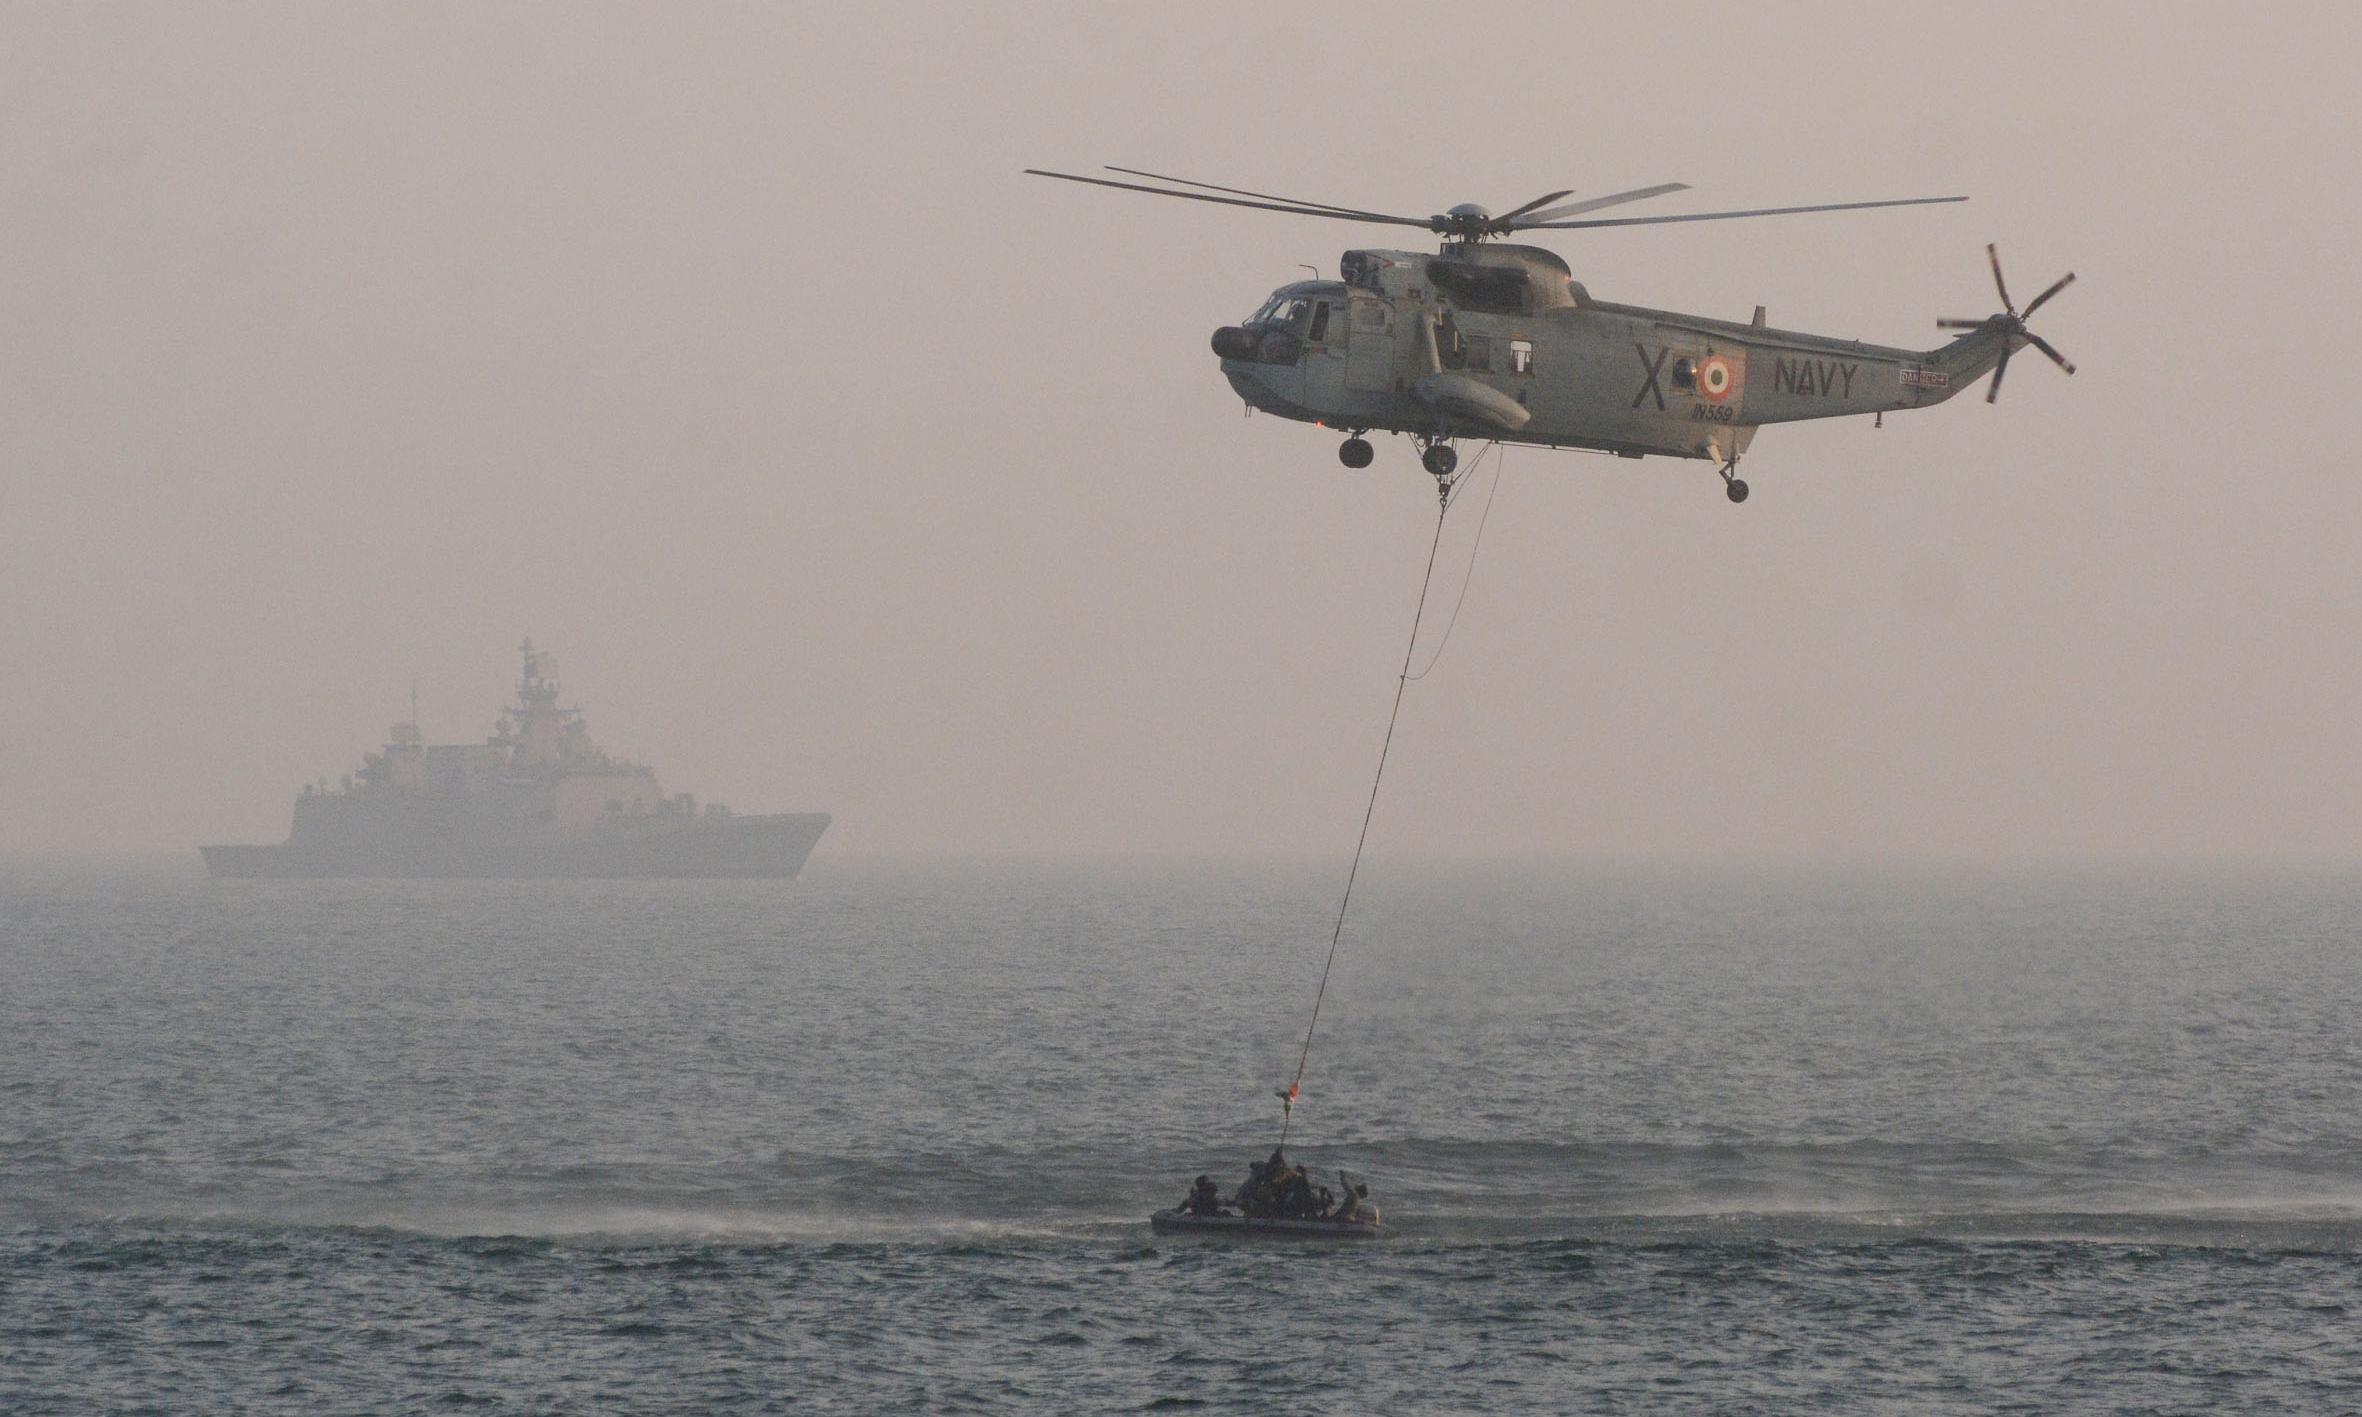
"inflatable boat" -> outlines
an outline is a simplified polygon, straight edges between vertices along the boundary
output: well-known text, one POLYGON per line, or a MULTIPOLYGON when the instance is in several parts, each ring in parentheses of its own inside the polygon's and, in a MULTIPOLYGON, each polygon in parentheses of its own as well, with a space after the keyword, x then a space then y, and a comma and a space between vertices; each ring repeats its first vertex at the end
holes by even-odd
POLYGON ((1187 1234, 1252 1239, 1267 1238, 1348 1241, 1380 1239, 1391 1233, 1379 1222, 1300 1219, 1258 1219, 1232 1214, 1212 1216, 1194 1215, 1177 1208, 1157 1211, 1149 1218, 1153 1232, 1160 1234, 1187 1234))

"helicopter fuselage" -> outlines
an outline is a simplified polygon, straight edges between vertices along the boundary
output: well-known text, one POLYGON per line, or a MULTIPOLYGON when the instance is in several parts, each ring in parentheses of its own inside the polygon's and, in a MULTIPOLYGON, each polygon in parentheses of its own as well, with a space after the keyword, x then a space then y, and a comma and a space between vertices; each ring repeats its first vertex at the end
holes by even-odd
POLYGON ((1907 410, 1942 402, 1972 383, 2026 337, 1997 318, 1936 349, 1918 351, 1767 327, 1760 308, 1747 324, 1594 300, 1554 252, 1523 245, 1454 243, 1435 254, 1374 249, 1345 252, 1340 279, 1283 285, 1247 322, 1217 330, 1213 345, 1232 387, 1257 410, 1355 433, 1376 430, 1409 434, 1424 445, 1461 438, 1734 463, 1762 424, 1907 410))

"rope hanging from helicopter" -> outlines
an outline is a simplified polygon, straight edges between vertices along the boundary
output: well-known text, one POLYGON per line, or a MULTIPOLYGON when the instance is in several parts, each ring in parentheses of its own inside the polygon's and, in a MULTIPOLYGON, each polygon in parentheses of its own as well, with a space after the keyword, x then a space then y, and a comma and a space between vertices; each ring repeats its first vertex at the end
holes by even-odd
POLYGON ((1284 1111, 1279 1144, 1285 1146, 1316 1029, 1367 841, 1404 694, 1408 684, 1431 673, 1448 643, 1473 576, 1476 556, 1501 474, 1500 444, 1489 443, 1475 462, 1494 456, 1494 474, 1467 567, 1443 637, 1424 667, 1415 674, 1411 673, 1448 513, 1475 470, 1474 463, 1458 477, 1439 480, 1438 515, 1406 650, 1352 860, 1294 1076, 1288 1088, 1278 1092, 1284 1111))
POLYGON ((1493 477, 1488 487, 1476 532, 1470 548, 1461 586, 1455 596, 1452 612, 1441 638, 1425 666, 1407 677, 1417 683, 1433 671, 1449 644, 1472 580, 1493 501, 1498 492, 1505 461, 1505 449, 1498 442, 1488 444, 1475 461, 1480 464, 1489 454, 1493 461, 1493 477))

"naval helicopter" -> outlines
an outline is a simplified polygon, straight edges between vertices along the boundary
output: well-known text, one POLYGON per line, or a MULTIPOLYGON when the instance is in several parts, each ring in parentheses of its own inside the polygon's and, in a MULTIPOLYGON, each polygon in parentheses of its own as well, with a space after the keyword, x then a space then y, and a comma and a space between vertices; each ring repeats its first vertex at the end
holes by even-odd
POLYGON ((1593 217, 1588 213, 1689 189, 1668 183, 1567 202, 1573 191, 1553 191, 1498 215, 1473 202, 1422 218, 1327 204, 1110 166, 1135 182, 1031 168, 1026 174, 1162 196, 1337 220, 1422 228, 1444 238, 1438 251, 1351 250, 1342 254, 1338 278, 1281 285, 1244 321, 1215 330, 1211 345, 1230 384, 1251 408, 1346 432, 1338 457, 1348 469, 1372 464, 1372 431, 1409 436, 1427 472, 1447 488, 1460 460, 1453 444, 1461 439, 1587 450, 1631 458, 1654 455, 1711 461, 1734 504, 1750 494, 1736 466, 1764 424, 1903 411, 1945 402, 1990 370, 1987 403, 1995 402, 2011 355, 2031 345, 2072 376, 2076 366, 2028 326, 2027 319, 2076 279, 2069 272, 2020 308, 2011 301, 1994 245, 1986 247, 2003 310, 1983 318, 1938 320, 1957 336, 1937 349, 1913 350, 1770 327, 1760 305, 1746 323, 1595 300, 1557 253, 1498 240, 1523 231, 1589 229, 1941 204, 1967 200, 1949 196, 1645 216, 1593 217))

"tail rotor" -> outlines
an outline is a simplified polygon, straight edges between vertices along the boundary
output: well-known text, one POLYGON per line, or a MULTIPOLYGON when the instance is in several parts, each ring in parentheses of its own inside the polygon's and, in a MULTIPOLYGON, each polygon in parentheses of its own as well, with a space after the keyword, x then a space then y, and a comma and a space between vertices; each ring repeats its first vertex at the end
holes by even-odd
POLYGON ((2076 277, 2071 271, 2042 291, 2021 312, 2011 301, 1998 259, 1996 244, 1987 247, 1997 289, 2004 307, 2003 313, 1980 319, 1938 319, 1938 327, 1947 330, 1999 329, 2012 337, 2004 345, 1988 390, 1987 403, 1995 403, 2011 354, 2022 345, 2030 345, 2038 349, 2070 376, 2076 372, 2076 366, 2045 340, 2027 327, 2027 318, 2072 283, 2076 277))

